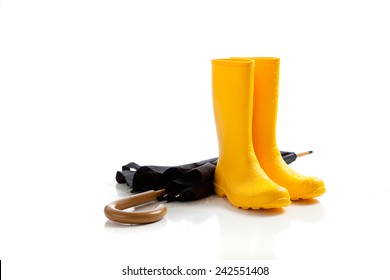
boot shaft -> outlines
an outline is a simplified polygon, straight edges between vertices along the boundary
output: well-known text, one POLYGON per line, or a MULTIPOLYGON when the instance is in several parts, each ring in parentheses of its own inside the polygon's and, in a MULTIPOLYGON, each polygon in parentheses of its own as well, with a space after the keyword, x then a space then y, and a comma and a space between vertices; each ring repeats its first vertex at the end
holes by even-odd
POLYGON ((254 61, 247 59, 218 59, 212 61, 212 83, 214 114, 218 138, 220 160, 228 160, 238 164, 247 159, 241 156, 249 153, 253 153, 252 134, 253 89, 254 65, 254 61))
POLYGON ((253 58, 255 61, 254 80, 253 115, 253 139, 254 143, 261 143, 269 147, 273 147, 276 146, 276 128, 278 104, 278 99, 279 71, 280 59, 271 57, 259 57, 257 58, 253 58))

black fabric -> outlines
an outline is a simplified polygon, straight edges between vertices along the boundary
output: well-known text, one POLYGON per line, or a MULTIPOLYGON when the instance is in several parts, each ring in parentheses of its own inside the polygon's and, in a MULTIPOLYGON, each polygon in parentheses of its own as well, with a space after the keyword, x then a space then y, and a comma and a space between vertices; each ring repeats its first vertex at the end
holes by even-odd
MULTIPOLYGON (((176 166, 141 166, 133 162, 126 165, 122 166, 122 171, 117 171, 116 175, 116 179, 118 183, 122 184, 126 183, 132 188, 132 192, 142 192, 152 190, 166 189, 165 194, 159 197, 158 200, 164 200, 168 202, 175 201, 188 201, 197 200, 208 196, 214 194, 214 188, 213 183, 215 168, 219 158, 212 158, 207 160, 176 166)), ((281 155, 288 165, 297 159, 296 153, 281 151, 281 155)))

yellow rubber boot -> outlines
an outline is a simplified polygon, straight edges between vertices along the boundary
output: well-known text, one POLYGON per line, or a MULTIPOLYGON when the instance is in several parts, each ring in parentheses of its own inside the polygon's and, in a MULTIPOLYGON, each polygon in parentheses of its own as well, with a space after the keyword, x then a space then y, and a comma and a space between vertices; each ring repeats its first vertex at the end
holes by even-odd
POLYGON ((278 208, 289 205, 291 203, 288 191, 271 180, 261 168, 253 148, 252 137, 253 84, 254 66, 254 61, 246 59, 219 59, 212 61, 212 79, 214 114, 216 124, 219 148, 219 158, 214 177, 214 186, 216 194, 222 197, 227 196, 232 205, 245 209, 278 208))
POLYGON ((253 143, 256 154, 261 166, 269 177, 278 184, 286 188, 289 192, 292 200, 305 199, 316 197, 322 195, 326 190, 323 181, 319 178, 303 175, 294 171, 291 167, 288 166, 282 158, 276 143, 276 126, 278 103, 279 63, 281 62, 279 58, 260 57, 258 58, 250 58, 255 60, 254 83, 254 98, 253 121, 253 143))

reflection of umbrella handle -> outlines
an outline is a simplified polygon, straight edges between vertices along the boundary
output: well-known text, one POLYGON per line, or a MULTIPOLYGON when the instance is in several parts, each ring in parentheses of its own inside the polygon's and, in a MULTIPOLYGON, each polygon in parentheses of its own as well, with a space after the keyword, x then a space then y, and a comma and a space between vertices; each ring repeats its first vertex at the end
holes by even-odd
POLYGON ((161 220, 165 215, 167 211, 166 207, 162 204, 159 204, 155 209, 142 211, 137 211, 135 210, 131 212, 121 211, 123 210, 153 201, 159 196, 165 193, 165 188, 157 191, 153 191, 153 190, 130 196, 126 198, 114 201, 106 206, 104 209, 104 212, 107 218, 113 221, 121 223, 130 224, 145 224, 155 222, 161 220))

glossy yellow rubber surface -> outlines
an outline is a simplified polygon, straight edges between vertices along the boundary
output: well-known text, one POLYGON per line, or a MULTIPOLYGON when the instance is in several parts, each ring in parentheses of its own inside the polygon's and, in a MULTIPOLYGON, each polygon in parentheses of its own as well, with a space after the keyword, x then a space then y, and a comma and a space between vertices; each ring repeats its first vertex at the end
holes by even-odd
POLYGON ((292 200, 312 198, 322 195, 326 190, 323 181, 318 178, 304 175, 296 172, 284 162, 277 147, 276 136, 276 128, 278 101, 279 68, 280 62, 280 58, 261 57, 256 58, 250 58, 255 60, 254 83, 254 99, 253 122, 253 143, 256 154, 261 166, 269 177, 278 184, 286 188, 289 192, 292 200))
POLYGON ((214 177, 214 186, 216 194, 222 197, 227 196, 232 205, 245 209, 250 208, 254 209, 265 208, 279 208, 291 204, 288 191, 271 180, 261 168, 253 148, 252 137, 253 84, 254 70, 254 61, 247 59, 219 59, 212 61, 212 82, 214 111, 219 147, 219 158, 214 177))

